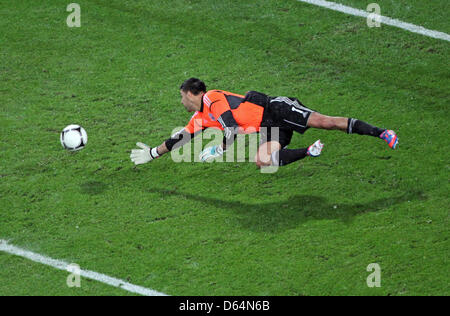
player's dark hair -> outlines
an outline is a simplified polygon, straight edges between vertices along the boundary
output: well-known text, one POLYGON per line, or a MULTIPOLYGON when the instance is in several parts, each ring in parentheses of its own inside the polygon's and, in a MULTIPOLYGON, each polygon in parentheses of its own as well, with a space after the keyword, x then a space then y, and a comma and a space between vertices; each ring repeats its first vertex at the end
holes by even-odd
POLYGON ((204 82, 199 79, 195 78, 189 78, 180 86, 180 90, 184 91, 185 92, 189 92, 189 91, 195 95, 197 95, 201 92, 206 92, 206 86, 204 82))

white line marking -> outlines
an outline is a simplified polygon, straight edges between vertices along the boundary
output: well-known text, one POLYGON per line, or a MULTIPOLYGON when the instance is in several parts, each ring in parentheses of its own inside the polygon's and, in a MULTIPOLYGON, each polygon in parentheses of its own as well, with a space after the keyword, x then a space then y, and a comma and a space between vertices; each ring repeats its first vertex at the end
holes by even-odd
MULTIPOLYGON (((146 296, 167 296, 166 294, 155 291, 154 290, 131 284, 125 281, 92 271, 84 270, 80 270, 80 276, 97 281, 115 287, 117 287, 129 292, 146 296)), ((0 251, 25 258, 35 262, 50 266, 59 270, 67 271, 71 273, 68 269, 69 264, 63 261, 50 258, 11 245, 5 240, 0 240, 0 251)))
MULTIPOLYGON (((450 41, 450 35, 446 33, 437 31, 430 30, 423 27, 408 23, 395 19, 390 18, 385 16, 380 16, 380 23, 400 28, 411 32, 416 33, 430 37, 443 40, 450 41)), ((318 6, 327 8, 332 10, 337 11, 351 15, 367 18, 371 13, 366 11, 357 9, 347 6, 333 2, 321 0, 298 0, 296 1, 307 3, 318 6)))

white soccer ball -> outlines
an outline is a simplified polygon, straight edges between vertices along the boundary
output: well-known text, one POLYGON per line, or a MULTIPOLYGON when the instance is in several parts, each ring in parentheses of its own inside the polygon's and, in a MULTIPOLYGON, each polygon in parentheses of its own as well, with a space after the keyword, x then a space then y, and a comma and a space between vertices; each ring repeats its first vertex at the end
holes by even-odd
POLYGON ((60 135, 60 139, 62 146, 66 149, 70 151, 77 151, 82 149, 86 146, 88 139, 87 133, 84 128, 78 125, 73 124, 68 126, 64 128, 60 135))

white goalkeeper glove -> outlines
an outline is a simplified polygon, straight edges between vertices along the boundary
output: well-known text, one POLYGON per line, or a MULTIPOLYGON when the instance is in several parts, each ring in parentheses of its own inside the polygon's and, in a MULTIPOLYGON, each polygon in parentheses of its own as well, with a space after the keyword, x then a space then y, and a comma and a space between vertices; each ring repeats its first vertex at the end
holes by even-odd
POLYGON ((202 163, 203 162, 211 162, 216 158, 222 156, 224 151, 222 146, 220 145, 218 146, 214 146, 205 148, 200 154, 199 157, 202 163))
POLYGON ((136 145, 143 149, 133 149, 130 156, 131 160, 136 164, 134 165, 144 164, 149 162, 159 157, 160 156, 157 151, 157 147, 152 148, 140 142, 139 141, 136 145))

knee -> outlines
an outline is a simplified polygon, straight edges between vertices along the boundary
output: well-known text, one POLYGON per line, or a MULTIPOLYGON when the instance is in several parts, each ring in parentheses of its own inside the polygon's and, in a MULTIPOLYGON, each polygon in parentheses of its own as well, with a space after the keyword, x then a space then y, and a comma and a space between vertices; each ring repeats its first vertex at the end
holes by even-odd
POLYGON ((257 154, 256 153, 254 160, 255 163, 258 168, 269 166, 271 165, 271 157, 269 156, 263 155, 263 158, 261 155, 257 154))

